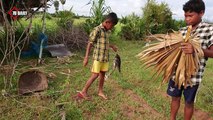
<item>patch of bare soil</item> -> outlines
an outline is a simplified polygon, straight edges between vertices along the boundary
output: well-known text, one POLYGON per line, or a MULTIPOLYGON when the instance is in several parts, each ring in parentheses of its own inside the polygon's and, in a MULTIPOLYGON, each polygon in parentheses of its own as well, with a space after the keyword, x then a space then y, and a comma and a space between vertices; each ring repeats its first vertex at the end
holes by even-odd
MULTIPOLYGON (((166 120, 170 119, 166 117, 165 114, 160 113, 149 105, 147 102, 133 91, 129 89, 123 89, 118 83, 111 79, 110 79, 105 83, 109 85, 110 83, 110 90, 111 88, 113 92, 108 96, 110 100, 114 101, 118 100, 121 104, 116 104, 119 109, 120 112, 119 113, 124 119, 137 120, 166 120)), ((209 114, 198 109, 195 109, 194 115, 193 116, 193 120, 213 120, 209 115, 209 114)), ((84 117, 85 115, 87 119, 88 118, 100 119, 102 115, 100 114, 91 114, 91 111, 84 111, 84 117)), ((165 92, 158 89, 155 93, 155 95, 161 95, 165 97, 169 102, 170 98, 165 92)), ((180 107, 178 115, 183 116, 184 112, 184 104, 185 103, 181 102, 181 107, 180 107)), ((98 111, 100 113, 105 113, 108 111, 103 108, 98 108, 97 112, 98 111)))
MULTIPOLYGON (((193 116, 193 120, 213 120, 213 119, 210 115, 210 114, 201 110, 197 108, 195 108, 193 116)), ((166 98, 169 99, 170 99, 170 96, 167 95, 166 92, 159 90, 157 92, 156 90, 156 95, 161 95, 166 98)), ((180 115, 180 113, 183 117, 184 113, 184 102, 182 99, 181 104, 181 105, 179 109, 179 114, 177 115, 180 115)))
MULTIPOLYGON (((145 100, 132 91, 128 89, 127 90, 123 90, 116 82, 114 82, 111 84, 115 86, 112 87, 117 90, 114 91, 119 91, 125 94, 126 98, 128 99, 128 98, 133 102, 137 104, 139 104, 140 105, 136 107, 131 105, 127 103, 123 104, 124 105, 120 107, 123 109, 123 114, 129 118, 134 119, 157 119, 164 120, 168 119, 163 115, 161 114, 150 106, 149 106, 145 100), (148 115, 150 116, 147 116, 148 115)), ((193 115, 193 120, 213 120, 213 119, 209 114, 209 113, 203 111, 197 108, 196 108, 193 115)), ((156 95, 161 95, 165 97, 166 99, 170 100, 170 98, 166 93, 165 91, 161 91, 160 88, 157 92, 156 90, 156 95)), ((184 114, 184 104, 182 100, 181 102, 181 106, 179 110, 179 115, 183 116, 184 114)))
POLYGON ((209 114, 201 110, 197 109, 195 109, 194 114, 194 119, 197 120, 213 120, 213 118, 209 116, 209 114))
POLYGON ((129 89, 124 89, 115 82, 113 81, 115 80, 110 80, 110 82, 114 82, 110 85, 114 85, 111 87, 113 88, 115 92, 113 96, 119 93, 120 94, 124 94, 124 98, 127 100, 123 102, 125 103, 123 104, 121 104, 120 108, 122 112, 123 116, 125 116, 125 118, 135 120, 149 119, 152 120, 166 120, 166 117, 162 114, 157 111, 150 106, 148 105, 146 101, 131 90, 129 89))

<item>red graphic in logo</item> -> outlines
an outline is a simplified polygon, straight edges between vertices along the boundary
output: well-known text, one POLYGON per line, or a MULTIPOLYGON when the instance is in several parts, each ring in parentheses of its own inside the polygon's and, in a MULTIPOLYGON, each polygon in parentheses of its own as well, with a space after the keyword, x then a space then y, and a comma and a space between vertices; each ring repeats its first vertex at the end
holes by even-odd
POLYGON ((18 13, 19 9, 14 6, 8 13, 11 17, 12 18, 15 20, 18 18, 18 13))

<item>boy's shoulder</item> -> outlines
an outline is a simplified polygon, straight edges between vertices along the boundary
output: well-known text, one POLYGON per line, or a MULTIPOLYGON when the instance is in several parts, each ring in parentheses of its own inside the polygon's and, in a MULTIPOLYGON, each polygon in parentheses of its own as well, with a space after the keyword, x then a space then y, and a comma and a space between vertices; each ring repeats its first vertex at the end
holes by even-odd
POLYGON ((212 24, 205 22, 201 22, 198 27, 197 26, 196 32, 202 36, 205 36, 212 35, 213 29, 213 24, 212 24))
POLYGON ((101 24, 93 28, 93 30, 100 30, 104 28, 105 27, 101 24))
POLYGON ((213 30, 213 24, 205 22, 201 22, 199 26, 199 28, 203 29, 201 28, 205 29, 208 29, 213 30))
POLYGON ((97 25, 99 26, 94 27, 91 32, 92 33, 100 33, 102 31, 103 27, 102 25, 97 25))

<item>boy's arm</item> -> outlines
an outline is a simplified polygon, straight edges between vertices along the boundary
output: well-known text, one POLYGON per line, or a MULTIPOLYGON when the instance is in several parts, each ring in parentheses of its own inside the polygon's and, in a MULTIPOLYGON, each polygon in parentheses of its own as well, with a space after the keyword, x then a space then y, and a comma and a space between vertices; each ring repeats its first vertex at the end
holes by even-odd
POLYGON ((88 42, 86 52, 83 63, 83 66, 86 66, 88 63, 89 54, 93 45, 92 44, 91 42, 88 42))
POLYGON ((192 43, 183 43, 185 42, 181 43, 181 47, 182 51, 186 54, 190 54, 194 53, 194 50, 192 45, 190 44, 192 43))
MULTIPOLYGON (((190 54, 194 53, 193 48, 193 46, 189 43, 183 43, 182 42, 181 47, 184 52, 184 53, 189 54, 190 54)), ((204 55, 206 57, 208 57, 213 58, 213 45, 212 45, 207 49, 203 49, 204 55)))
POLYGON ((206 57, 208 57, 213 58, 213 45, 212 45, 207 49, 203 49, 204 55, 206 57))
POLYGON ((118 50, 117 46, 110 44, 109 47, 113 49, 113 51, 117 52, 117 48, 118 50))
POLYGON ((213 58, 213 26, 212 26, 209 28, 210 32, 208 37, 210 37, 208 43, 208 48, 207 49, 203 49, 204 55, 206 57, 213 58))

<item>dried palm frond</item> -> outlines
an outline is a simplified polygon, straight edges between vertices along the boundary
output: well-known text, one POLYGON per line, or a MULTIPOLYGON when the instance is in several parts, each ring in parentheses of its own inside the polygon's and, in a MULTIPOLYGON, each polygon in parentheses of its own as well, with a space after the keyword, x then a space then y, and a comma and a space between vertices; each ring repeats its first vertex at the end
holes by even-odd
POLYGON ((162 73, 163 77, 163 83, 168 81, 174 74, 175 78, 175 85, 178 85, 179 89, 183 84, 185 88, 188 84, 192 85, 191 78, 192 75, 195 75, 198 70, 200 62, 200 58, 204 56, 201 46, 198 40, 200 40, 194 36, 196 36, 195 34, 191 36, 190 35, 191 27, 188 27, 188 29, 187 34, 185 39, 184 40, 181 34, 182 33, 177 32, 166 34, 161 34, 153 35, 149 38, 153 39, 154 38, 161 42, 159 42, 152 44, 147 48, 137 55, 142 62, 143 60, 143 65, 147 68, 153 67, 156 73, 152 75, 156 77, 160 76, 162 73), (185 54, 181 49, 181 43, 184 43, 182 42, 187 42, 192 44, 194 50, 194 54, 185 54))

